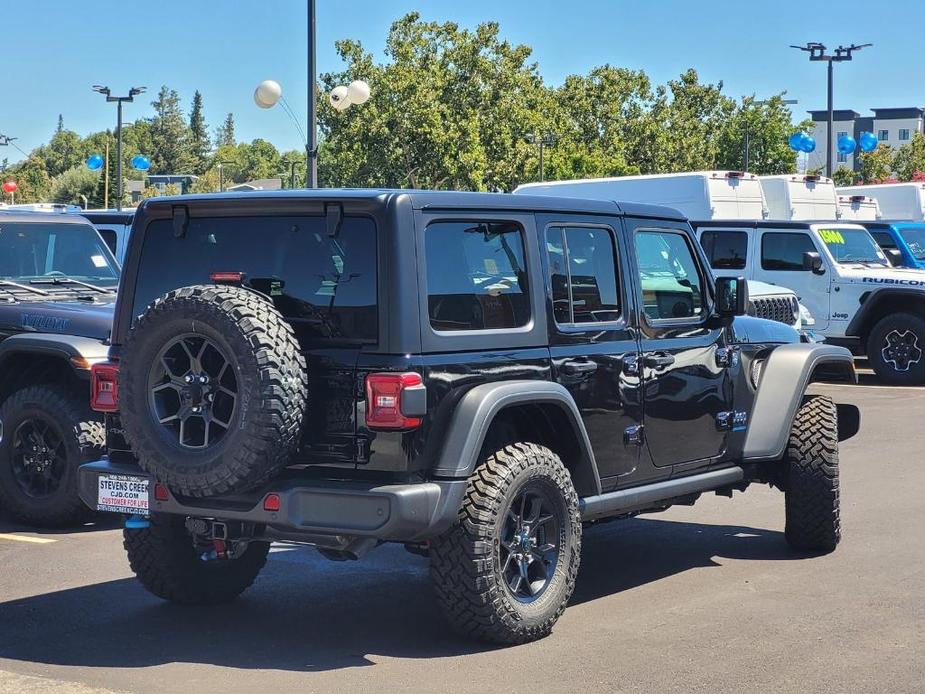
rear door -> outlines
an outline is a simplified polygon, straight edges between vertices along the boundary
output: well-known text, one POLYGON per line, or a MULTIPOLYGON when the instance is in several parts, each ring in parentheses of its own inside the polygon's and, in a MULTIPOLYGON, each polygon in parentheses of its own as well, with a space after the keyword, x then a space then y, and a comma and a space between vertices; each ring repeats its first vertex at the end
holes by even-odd
POLYGON ((733 402, 733 382, 721 358, 725 332, 718 323, 710 320, 711 302, 708 288, 709 280, 699 262, 689 229, 684 223, 628 220, 637 266, 637 296, 640 303, 641 366, 644 383, 645 436, 655 467, 679 466, 691 470, 708 466, 724 453, 727 431, 719 424, 731 410, 733 402))
POLYGON ((191 217, 184 233, 175 235, 172 219, 154 220, 146 227, 134 298, 133 316, 139 316, 150 302, 174 288, 209 283, 213 272, 244 272, 246 285, 268 296, 293 327, 306 358, 309 380, 309 410, 303 440, 303 451, 311 454, 311 463, 353 466, 356 459, 357 360, 362 347, 376 343, 378 334, 377 283, 377 226, 372 218, 346 215, 338 231, 332 235, 326 228, 324 215, 293 215, 191 217))
POLYGON ((592 445, 604 489, 612 488, 622 476, 636 476, 640 449, 633 440, 642 423, 640 380, 634 370, 638 360, 638 345, 631 307, 631 283, 621 270, 620 259, 627 257, 620 232, 620 220, 566 215, 537 215, 537 222, 545 251, 542 255, 547 285, 549 340, 554 378, 571 393, 580 411, 592 445))

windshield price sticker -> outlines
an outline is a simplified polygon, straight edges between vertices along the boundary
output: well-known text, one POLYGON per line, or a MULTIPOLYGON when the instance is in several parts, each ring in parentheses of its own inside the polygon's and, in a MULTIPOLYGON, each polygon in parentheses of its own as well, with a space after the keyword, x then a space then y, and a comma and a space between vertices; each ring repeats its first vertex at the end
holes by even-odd
POLYGON ((845 245, 845 241, 844 237, 840 231, 829 229, 821 229, 819 233, 823 241, 827 244, 845 245))
POLYGON ((97 509, 103 511, 147 515, 150 506, 149 493, 149 480, 145 478, 120 475, 100 475, 98 479, 98 494, 97 509))

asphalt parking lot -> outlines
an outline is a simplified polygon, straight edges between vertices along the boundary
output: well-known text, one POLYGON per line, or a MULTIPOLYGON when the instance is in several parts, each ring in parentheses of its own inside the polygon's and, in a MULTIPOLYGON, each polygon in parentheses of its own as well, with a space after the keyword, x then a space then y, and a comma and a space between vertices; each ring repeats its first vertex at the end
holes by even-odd
POLYGON ((823 386, 822 390, 862 408, 862 432, 841 448, 844 541, 834 555, 802 558, 789 552, 783 538, 783 495, 758 486, 732 500, 706 495, 697 506, 598 527, 586 531, 581 574, 572 603, 548 639, 518 648, 488 648, 460 640, 447 633, 430 593, 425 560, 396 547, 381 547, 359 563, 329 563, 309 548, 277 547, 256 586, 230 607, 183 609, 160 602, 133 581, 121 548, 121 531, 113 525, 60 533, 39 533, 0 523, 0 692, 476 691, 739 692, 925 692, 925 473, 921 448, 925 389, 880 388, 868 376, 860 386, 823 386))

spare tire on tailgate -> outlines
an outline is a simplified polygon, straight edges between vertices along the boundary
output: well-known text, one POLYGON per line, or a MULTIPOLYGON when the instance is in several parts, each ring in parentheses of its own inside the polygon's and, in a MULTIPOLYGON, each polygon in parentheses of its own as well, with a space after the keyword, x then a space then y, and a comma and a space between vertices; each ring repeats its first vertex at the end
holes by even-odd
POLYGON ((307 403, 307 369, 292 328, 267 298, 245 288, 213 285, 179 288, 154 301, 137 321, 126 340, 121 356, 119 409, 125 436, 138 458, 139 465, 178 494, 200 497, 245 491, 265 482, 286 466, 300 441, 307 403))

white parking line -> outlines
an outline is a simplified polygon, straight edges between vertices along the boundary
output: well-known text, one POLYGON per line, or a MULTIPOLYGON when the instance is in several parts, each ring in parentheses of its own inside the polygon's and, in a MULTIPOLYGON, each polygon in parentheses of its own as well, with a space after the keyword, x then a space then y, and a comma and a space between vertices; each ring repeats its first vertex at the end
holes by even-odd
POLYGON ((38 537, 34 537, 23 535, 8 533, 0 533, 0 541, 6 540, 37 544, 47 544, 56 542, 56 539, 38 537))

